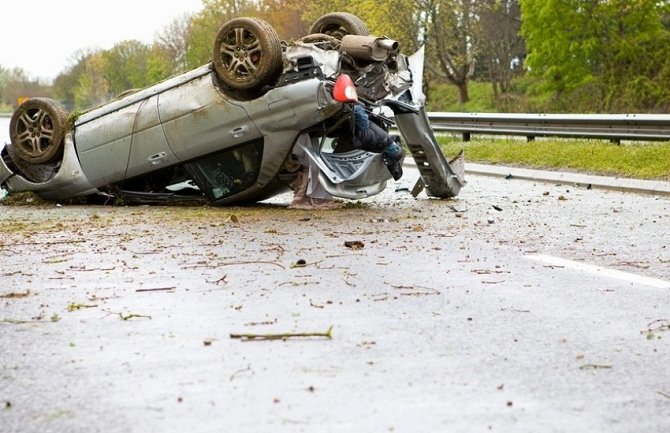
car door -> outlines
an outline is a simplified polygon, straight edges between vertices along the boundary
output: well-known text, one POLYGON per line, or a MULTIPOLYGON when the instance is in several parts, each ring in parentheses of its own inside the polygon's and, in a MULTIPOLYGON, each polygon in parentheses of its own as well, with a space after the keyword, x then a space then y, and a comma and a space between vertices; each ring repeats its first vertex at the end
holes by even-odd
POLYGON ((158 115, 158 95, 146 95, 139 94, 107 105, 100 109, 91 111, 80 117, 76 125, 75 138, 78 154, 82 168, 91 184, 100 186, 117 182, 156 170, 179 162, 170 148, 163 132, 158 115))
POLYGON ((159 112, 165 135, 170 146, 177 158, 182 161, 189 161, 260 138, 262 134, 255 125, 244 109, 222 94, 213 83, 211 75, 204 75, 160 95, 158 105, 159 112))

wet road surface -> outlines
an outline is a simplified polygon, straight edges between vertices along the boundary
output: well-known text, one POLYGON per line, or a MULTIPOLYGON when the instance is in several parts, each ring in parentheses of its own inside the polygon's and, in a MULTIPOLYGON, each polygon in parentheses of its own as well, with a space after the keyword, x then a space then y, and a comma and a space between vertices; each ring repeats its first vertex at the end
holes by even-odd
POLYGON ((340 210, 315 212, 284 209, 291 196, 281 196, 267 204, 246 208, 116 207, 73 206, 0 207, 0 432, 137 432, 292 431, 393 432, 480 431, 662 432, 670 430, 670 310, 670 199, 647 196, 473 176, 456 201, 413 199, 408 192, 417 173, 409 170, 399 192, 390 187, 381 196, 340 210), (242 341, 229 335, 324 332, 332 325, 332 338, 293 338, 271 341, 242 341))

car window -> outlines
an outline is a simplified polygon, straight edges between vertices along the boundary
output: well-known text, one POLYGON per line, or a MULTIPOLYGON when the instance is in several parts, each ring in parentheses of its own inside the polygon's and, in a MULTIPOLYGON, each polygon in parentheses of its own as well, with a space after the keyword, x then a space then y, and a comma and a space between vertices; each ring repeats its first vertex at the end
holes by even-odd
POLYGON ((263 140, 256 140, 209 156, 188 164, 187 168, 192 174, 196 183, 211 200, 218 200, 241 192, 252 186, 256 180, 260 169, 263 147, 263 140))

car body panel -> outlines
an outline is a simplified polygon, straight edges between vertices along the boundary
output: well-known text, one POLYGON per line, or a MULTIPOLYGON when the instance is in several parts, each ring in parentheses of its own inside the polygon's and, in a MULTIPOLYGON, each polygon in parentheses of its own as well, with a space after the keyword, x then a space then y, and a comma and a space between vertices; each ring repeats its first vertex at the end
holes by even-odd
POLYGON ((225 147, 231 147, 261 137, 261 133, 252 121, 243 107, 235 104, 219 92, 212 82, 211 75, 203 75, 159 95, 158 109, 164 132, 171 149, 180 161, 188 161, 213 152, 225 147))
MULTIPOLYGON (((3 181, 9 191, 34 191, 45 199, 55 201, 70 197, 90 195, 98 191, 88 180, 85 173, 80 166, 77 156, 72 133, 67 133, 64 139, 64 149, 63 162, 57 172, 46 182, 31 182, 24 177, 14 174, 9 176, 3 181)), ((11 171, 4 160, 0 158, 0 171, 6 173, 11 171)), ((2 177, 6 176, 4 173, 2 177)))
POLYGON ((459 194, 461 187, 465 185, 463 165, 458 164, 451 166, 446 160, 436 140, 424 109, 422 108, 416 112, 395 113, 396 124, 404 139, 418 167, 422 181, 429 195, 434 197, 445 198, 455 197, 459 194))

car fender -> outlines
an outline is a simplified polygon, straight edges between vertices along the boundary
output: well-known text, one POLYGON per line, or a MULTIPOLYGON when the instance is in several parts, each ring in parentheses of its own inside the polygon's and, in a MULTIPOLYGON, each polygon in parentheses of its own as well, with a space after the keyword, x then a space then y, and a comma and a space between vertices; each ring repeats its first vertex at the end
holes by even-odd
POLYGON ((70 198, 74 196, 83 196, 99 192, 88 180, 81 167, 75 150, 75 146, 72 132, 68 132, 64 138, 64 151, 62 163, 57 173, 45 182, 33 182, 18 174, 11 174, 7 177, 7 173, 11 173, 4 161, 0 161, 0 176, 5 177, 3 181, 7 188, 10 192, 33 191, 37 193, 42 198, 55 201, 70 198))

